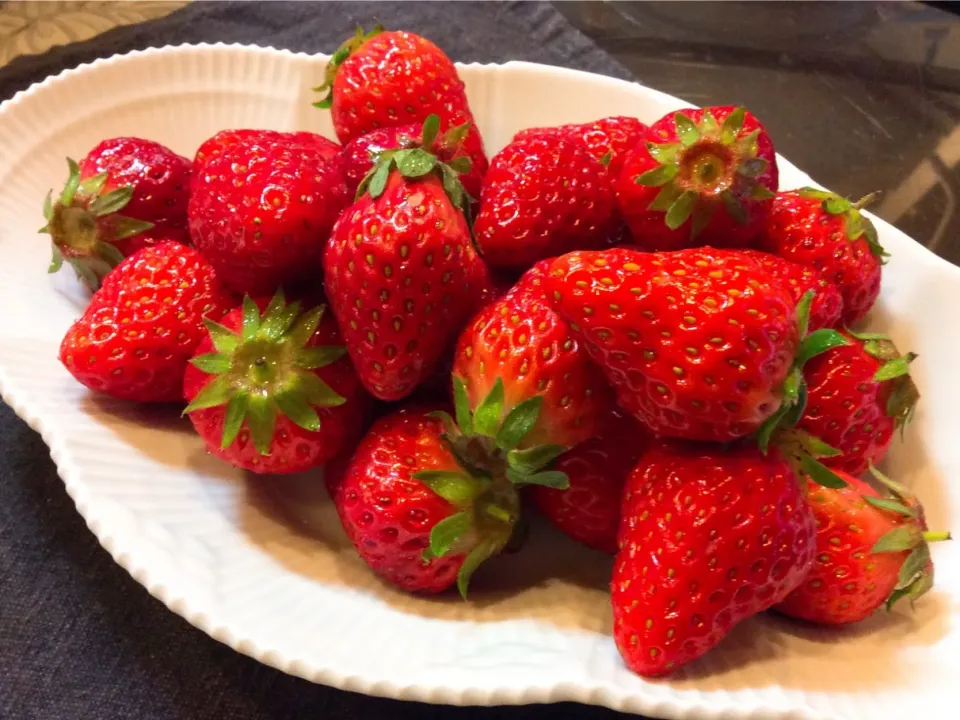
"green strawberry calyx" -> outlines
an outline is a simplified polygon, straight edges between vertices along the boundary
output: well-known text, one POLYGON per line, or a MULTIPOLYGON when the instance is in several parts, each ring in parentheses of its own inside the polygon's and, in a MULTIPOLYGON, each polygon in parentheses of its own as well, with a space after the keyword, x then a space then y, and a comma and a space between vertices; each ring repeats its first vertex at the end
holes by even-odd
POLYGON ((843 479, 821 462, 820 458, 838 455, 839 451, 816 438, 796 428, 806 408, 807 398, 807 388, 803 373, 804 367, 809 360, 833 348, 850 344, 850 340, 838 331, 825 328, 812 332, 808 332, 810 310, 815 294, 811 289, 797 302, 796 315, 797 332, 800 342, 794 361, 781 386, 781 405, 764 423, 756 433, 756 440, 761 451, 766 454, 771 443, 777 445, 794 465, 796 472, 802 477, 809 477, 825 487, 839 488, 848 485, 843 479))
POLYGON ((299 302, 287 303, 282 291, 278 290, 262 314, 256 302, 249 297, 244 297, 241 331, 237 332, 209 319, 204 320, 215 351, 195 356, 189 362, 212 377, 185 408, 184 414, 209 408, 226 406, 221 448, 228 448, 246 424, 256 449, 260 455, 270 455, 277 416, 281 414, 303 429, 315 432, 321 429, 321 422, 316 409, 340 405, 347 401, 330 388, 314 371, 335 362, 346 354, 343 346, 309 346, 325 309, 322 305, 302 312, 299 302))
POLYGON ((312 88, 314 92, 327 92, 321 100, 313 103, 314 107, 322 109, 328 109, 332 106, 333 94, 333 85, 336 74, 343 62, 361 47, 367 41, 383 32, 384 28, 378 24, 371 31, 365 32, 359 24, 353 35, 341 44, 331 57, 326 66, 323 85, 312 88))
POLYGON ((911 352, 901 355, 892 340, 887 335, 876 333, 856 333, 848 329, 847 333, 863 343, 864 351, 882 363, 874 375, 874 381, 879 382, 890 383, 890 389, 885 408, 886 414, 893 419, 902 436, 908 424, 913 418, 920 395, 919 390, 909 374, 911 363, 917 358, 917 354, 911 352))
POLYGON ((700 121, 696 123, 680 110, 674 116, 679 142, 661 144, 647 142, 647 150, 658 165, 635 178, 636 184, 661 188, 647 209, 665 213, 665 222, 671 230, 676 230, 690 220, 690 239, 696 238, 720 207, 738 224, 745 225, 749 222, 748 210, 743 200, 758 201, 771 200, 775 194, 758 179, 767 170, 767 160, 758 156, 757 140, 762 129, 744 132, 745 108, 737 107, 720 124, 709 109, 705 110, 700 121))
POLYGON ((886 608, 890 611, 899 600, 907 597, 912 607, 918 599, 933 587, 933 578, 929 543, 950 540, 952 535, 948 532, 927 530, 922 506, 905 487, 889 478, 871 465, 870 470, 876 481, 889 493, 885 496, 862 495, 863 500, 875 508, 896 514, 905 519, 902 523, 882 536, 871 549, 872 553, 908 552, 900 569, 896 586, 886 601, 886 608))
POLYGON ((357 187, 357 199, 367 192, 374 200, 384 193, 391 172, 396 171, 404 178, 414 180, 431 175, 439 176, 445 193, 453 205, 468 217, 469 205, 472 200, 459 179, 459 175, 469 172, 471 168, 471 159, 464 155, 456 156, 448 163, 442 162, 437 155, 437 148, 455 148, 461 144, 470 127, 469 121, 452 128, 440 135, 440 117, 432 113, 424 120, 420 141, 398 149, 385 150, 377 154, 373 166, 357 187))
POLYGON ((65 260, 73 267, 78 277, 93 291, 97 290, 108 273, 124 259, 114 242, 135 236, 152 228, 152 223, 118 214, 131 200, 134 192, 132 186, 127 186, 106 190, 109 177, 107 171, 88 178, 82 178, 80 168, 74 160, 67 158, 69 173, 66 185, 55 200, 51 190, 45 198, 43 212, 46 223, 38 232, 48 234, 52 237, 52 259, 47 270, 51 273, 59 271, 65 260))
POLYGON ((457 470, 423 471, 413 475, 457 508, 458 512, 435 526, 430 535, 430 544, 424 555, 427 560, 453 553, 466 553, 466 558, 457 578, 458 589, 465 598, 470 578, 482 562, 503 550, 512 537, 520 515, 518 488, 529 485, 541 485, 558 489, 569 488, 569 479, 564 473, 547 469, 551 462, 568 448, 557 445, 523 446, 523 441, 537 423, 542 405, 542 396, 534 396, 505 411, 503 382, 499 379, 475 409, 471 409, 465 386, 459 377, 453 376, 455 418, 443 410, 429 414, 443 423, 442 438, 459 465, 457 470))
POLYGON ((829 215, 842 216, 844 223, 844 232, 847 239, 852 242, 862 237, 868 245, 870 252, 884 263, 889 256, 879 241, 878 235, 872 222, 862 214, 861 210, 872 202, 876 197, 876 193, 872 193, 855 202, 849 200, 831 192, 811 187, 804 187, 797 192, 803 198, 820 200, 822 210, 829 215))

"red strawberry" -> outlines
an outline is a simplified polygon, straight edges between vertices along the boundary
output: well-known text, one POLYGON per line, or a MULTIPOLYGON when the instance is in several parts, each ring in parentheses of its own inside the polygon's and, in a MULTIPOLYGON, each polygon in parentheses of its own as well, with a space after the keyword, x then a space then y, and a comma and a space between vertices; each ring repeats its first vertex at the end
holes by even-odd
POLYGON ((927 542, 950 539, 949 532, 928 532, 922 506, 902 487, 874 470, 874 476, 892 492, 893 497, 880 496, 869 484, 855 477, 840 472, 847 487, 829 488, 810 483, 808 498, 817 522, 816 560, 801 586, 788 595, 775 609, 787 615, 822 624, 836 625, 857 622, 869 616, 883 604, 889 609, 905 596, 912 604, 933 586, 933 567, 927 542))
POLYGON ((400 31, 384 31, 379 27, 366 34, 360 29, 335 52, 327 66, 324 84, 314 90, 329 92, 315 107, 330 108, 335 131, 344 144, 377 128, 414 124, 421 125, 431 113, 440 116, 443 131, 469 122, 470 126, 463 147, 481 178, 487 168, 482 139, 471 114, 463 84, 452 61, 432 42, 416 34, 400 31))
POLYGON ((774 449, 766 456, 754 447, 726 448, 668 445, 648 451, 627 479, 619 550, 615 561, 612 585, 615 642, 628 667, 640 675, 653 676, 671 672, 711 650, 737 623, 780 602, 801 583, 813 564, 817 533, 813 515, 789 463, 774 449))
POLYGON ((263 130, 222 131, 201 145, 194 162, 194 178, 189 210, 190 232, 196 247, 201 250, 229 286, 238 292, 269 295, 280 286, 289 287, 319 276, 324 245, 339 214, 349 201, 341 168, 336 159, 339 147, 329 140, 307 132, 285 133, 263 130))
POLYGON ((778 185, 778 172, 774 147, 764 128, 752 114, 739 107, 723 106, 700 109, 685 109, 669 114, 655 123, 627 157, 617 182, 618 202, 636 244, 646 250, 670 250, 697 245, 746 247, 760 234, 778 185))
POLYGON ((203 319, 219 320, 234 303, 234 299, 219 281, 214 270, 196 250, 173 241, 144 248, 122 261, 93 296, 83 316, 73 324, 62 341, 59 357, 66 368, 79 382, 93 390, 122 399, 144 402, 177 402, 182 400, 182 384, 187 362, 205 334, 203 319))
MULTIPOLYGON (((484 275, 461 209, 467 203, 455 171, 421 147, 380 154, 376 170, 368 176, 369 191, 343 213, 327 246, 324 261, 328 299, 345 335, 346 343, 361 380, 372 394, 383 400, 397 400, 409 395, 430 373, 475 306, 479 283, 484 275)), ((437 132, 438 117, 426 122, 423 143, 430 149, 437 132)))
POLYGON ((828 192, 812 188, 805 188, 798 191, 778 193, 767 220, 759 245, 761 249, 796 263, 813 267, 838 287, 843 299, 844 311, 841 319, 844 325, 851 325, 864 318, 875 302, 880 290, 881 270, 887 254, 880 244, 873 223, 859 211, 873 196, 855 203, 828 192))
POLYGON ((558 310, 615 387, 621 405, 660 435, 693 439, 728 441, 755 431, 778 410, 800 341, 791 294, 759 265, 735 251, 704 248, 665 253, 649 254, 627 249, 571 253, 554 260, 546 284, 558 310))
POLYGON ((618 177, 627 155, 636 145, 647 130, 647 126, 635 118, 624 116, 612 116, 588 123, 563 125, 556 127, 542 127, 523 130, 513 137, 514 141, 538 136, 556 134, 571 140, 583 143, 595 158, 605 164, 613 177, 618 177))
POLYGON ((839 452, 838 456, 825 458, 826 465, 857 475, 864 473, 870 464, 879 464, 887 454, 895 429, 903 429, 912 417, 920 393, 909 375, 909 364, 917 357, 912 352, 902 356, 889 338, 883 335, 850 333, 846 345, 835 347, 810 361, 804 371, 807 387, 806 409, 797 427, 821 440, 839 452))
MULTIPOLYGON (((362 180, 373 168, 376 156, 385 150, 407 149, 421 146, 421 124, 415 123, 396 127, 387 127, 376 129, 354 139, 343 148, 341 159, 350 196, 354 196, 362 180)), ((439 159, 448 164, 453 163, 457 157, 466 156, 462 146, 463 142, 463 134, 468 128, 454 128, 442 137, 438 138, 435 146, 439 159)), ((483 176, 487 162, 484 155, 477 157, 470 157, 470 170, 460 175, 461 183, 468 194, 475 200, 479 200, 483 176)))
POLYGON ((833 283, 827 280, 815 269, 788 261, 774 255, 754 250, 742 249, 740 253, 758 263, 773 276, 779 280, 790 293, 797 304, 809 290, 815 293, 810 310, 809 321, 809 330, 813 331, 823 328, 835 327, 839 323, 843 308, 843 301, 838 289, 833 283))
POLYGON ((186 217, 191 168, 190 161, 156 142, 132 137, 120 137, 102 141, 78 164, 68 158, 70 174, 64 189, 55 201, 48 195, 44 208, 47 225, 42 229, 53 237, 53 256, 49 271, 56 272, 67 259, 80 277, 93 291, 99 287, 107 273, 125 257, 144 247, 166 240, 187 242, 186 217))
POLYGON ((502 412, 507 413, 526 402, 541 402, 538 424, 528 432, 527 439, 531 445, 545 444, 570 447, 595 435, 601 420, 612 404, 609 392, 600 370, 592 365, 565 321, 554 311, 534 284, 539 268, 533 268, 505 297, 481 310, 462 333, 457 345, 453 370, 456 388, 462 387, 470 408, 476 410, 492 395, 502 398, 502 412))
POLYGON ((281 291, 269 301, 245 298, 242 305, 227 313, 221 325, 207 320, 208 333, 198 347, 184 378, 183 391, 189 403, 186 411, 209 451, 234 466, 260 473, 293 473, 313 468, 333 458, 358 436, 363 413, 363 393, 344 350, 335 322, 323 314, 323 305, 301 312, 299 302, 287 303, 281 291))
POLYGON ((612 554, 617 551, 617 536, 621 515, 621 506, 625 481, 647 447, 649 440, 646 430, 630 417, 612 413, 607 417, 599 434, 561 455, 553 465, 553 469, 565 473, 569 479, 569 488, 561 490, 540 486, 531 487, 529 493, 535 505, 555 526, 574 539, 590 547, 612 554))
POLYGON ((485 177, 480 210, 474 223, 477 241, 487 262, 494 268, 524 269, 541 259, 572 250, 604 246, 614 228, 615 199, 610 177, 602 164, 583 145, 552 134, 514 141, 495 156, 485 177))
POLYGON ((443 437, 444 422, 423 410, 404 409, 378 419, 361 443, 332 494, 344 529, 364 561, 385 580, 409 592, 439 593, 457 583, 464 595, 472 572, 484 561, 499 553, 508 540, 519 512, 519 500, 511 484, 475 477, 460 464, 443 437))

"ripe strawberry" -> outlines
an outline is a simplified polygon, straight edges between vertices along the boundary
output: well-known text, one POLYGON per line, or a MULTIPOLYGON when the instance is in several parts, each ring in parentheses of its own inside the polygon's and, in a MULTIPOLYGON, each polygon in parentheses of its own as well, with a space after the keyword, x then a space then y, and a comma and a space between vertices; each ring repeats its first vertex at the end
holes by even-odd
POLYGON ((895 429, 903 430, 913 415, 920 394, 909 374, 909 366, 916 356, 913 352, 902 356, 886 335, 849 333, 846 344, 832 349, 810 361, 804 371, 807 387, 806 409, 798 424, 799 428, 818 438, 839 452, 837 456, 826 458, 825 463, 831 467, 856 475, 864 473, 870 464, 879 464, 887 454, 895 429))
POLYGON ((761 249, 796 263, 812 267, 821 272, 824 278, 834 283, 843 297, 844 311, 841 320, 846 325, 851 325, 865 317, 879 295, 882 265, 887 254, 880 244, 873 223, 859 211, 872 197, 854 203, 828 192, 812 188, 779 193, 774 201, 759 243, 761 249))
POLYGON ((541 267, 535 267, 504 297, 481 310, 460 335, 454 360, 453 375, 457 392, 462 388, 470 408, 476 410, 493 394, 503 399, 502 411, 508 413, 518 406, 537 398, 541 406, 538 424, 526 436, 531 444, 571 447, 595 435, 601 420, 613 404, 601 371, 591 363, 567 324, 548 303, 534 284, 541 267))
POLYGON ((565 473, 569 479, 569 486, 565 491, 541 486, 531 487, 528 493, 536 507, 559 529, 574 539, 592 548, 611 554, 617 552, 617 538, 625 480, 649 445, 649 437, 640 424, 628 416, 610 412, 598 434, 561 455, 553 465, 553 469, 565 473))
POLYGON ((833 283, 827 280, 815 269, 788 261, 780 257, 759 251, 742 249, 741 254, 754 260, 782 283, 792 296, 795 303, 799 303, 801 299, 811 289, 815 294, 810 310, 809 319, 809 331, 838 326, 843 310, 843 301, 839 291, 833 283))
POLYGON ((775 609, 787 615, 822 624, 836 625, 857 622, 869 616, 883 604, 890 610, 901 598, 907 597, 912 604, 933 586, 933 568, 928 543, 951 538, 948 532, 928 532, 922 506, 901 486, 874 470, 874 475, 893 495, 883 497, 864 481, 840 472, 848 486, 836 489, 810 484, 808 498, 817 522, 816 560, 801 586, 788 595, 775 609))
POLYGON ((61 362, 78 381, 92 390, 123 399, 141 402, 177 402, 182 400, 182 383, 188 360, 205 334, 203 319, 219 320, 234 303, 233 297, 220 282, 214 270, 195 249, 171 241, 144 248, 122 261, 93 296, 83 316, 73 324, 62 341, 59 354, 61 362))
POLYGON ((514 141, 540 136, 556 134, 569 140, 583 143, 594 157, 606 165, 612 177, 618 177, 627 155, 636 145, 647 130, 647 126, 635 118, 624 116, 613 116, 587 123, 525 129, 514 136, 514 141))
POLYGON ((775 450, 764 456, 757 448, 743 447, 727 449, 701 446, 663 445, 647 452, 627 479, 619 542, 612 580, 612 598, 615 642, 628 667, 641 675, 654 676, 671 672, 706 653, 741 621, 781 601, 802 582, 813 563, 817 532, 813 515, 790 464, 775 450))
POLYGON ((470 122, 470 128, 462 146, 482 178, 487 164, 481 136, 471 113, 463 84, 452 61, 432 42, 416 34, 402 31, 384 31, 379 26, 366 35, 361 28, 335 52, 327 66, 324 83, 314 90, 329 92, 315 107, 330 108, 335 131, 340 142, 345 144, 371 131, 381 128, 423 123, 429 115, 436 114, 441 118, 441 129, 446 130, 470 122))
POLYGON ((794 377, 791 366, 801 344, 791 293, 758 264, 735 251, 705 248, 653 254, 626 249, 571 253, 554 260, 546 284, 556 307, 616 389, 620 404, 659 435, 726 442, 755 431, 780 408, 786 379, 794 377))
MULTIPOLYGON (((343 148, 341 158, 349 194, 354 197, 362 180, 373 168, 376 156, 385 150, 409 149, 422 145, 420 122, 401 126, 379 128, 354 139, 343 148)), ((461 174, 460 179, 465 191, 475 200, 479 201, 483 177, 487 162, 482 154, 478 157, 468 157, 463 148, 463 137, 468 128, 452 128, 437 140, 435 146, 439 159, 447 164, 454 163, 456 158, 466 156, 470 161, 470 170, 461 174)))
POLYGON ((459 397, 456 412, 459 427, 449 414, 408 408, 379 419, 361 442, 340 481, 330 485, 343 527, 362 558, 375 572, 393 584, 412 592, 440 592, 456 584, 464 597, 472 574, 481 563, 500 552, 510 540, 520 509, 516 487, 535 484, 564 487, 568 479, 561 473, 540 469, 553 458, 516 449, 537 419, 538 403, 520 405, 501 422, 502 399, 493 398, 474 414, 459 397))
POLYGON ((327 293, 361 380, 371 393, 382 400, 398 400, 410 394, 431 372, 474 307, 483 273, 462 210, 467 201, 453 167, 439 162, 431 152, 440 120, 434 115, 426 121, 423 136, 424 147, 381 153, 376 168, 361 187, 365 194, 342 214, 327 245, 324 261, 327 293))
POLYGON ((721 247, 744 247, 750 245, 760 233, 778 185, 778 172, 774 147, 764 128, 753 115, 740 107, 724 106, 701 109, 685 109, 671 113, 654 123, 626 159, 616 185, 619 204, 636 244, 645 250, 670 250, 697 245, 711 245, 721 247))
POLYGON ((186 218, 191 168, 190 161, 157 142, 131 137, 119 137, 103 141, 90 151, 78 164, 68 158, 69 178, 59 197, 55 201, 49 193, 43 209, 47 223, 42 232, 50 233, 53 243, 53 259, 48 271, 57 272, 65 259, 72 265, 79 278, 93 290, 99 288, 106 274, 124 258, 144 247, 168 240, 187 243, 186 218))
POLYGON ((182 389, 189 403, 185 411, 210 452, 234 466, 260 473, 293 473, 313 468, 333 458, 358 436, 363 413, 363 392, 345 352, 336 324, 324 314, 323 305, 301 312, 299 302, 287 303, 281 290, 270 301, 245 298, 241 307, 231 310, 220 324, 207 320, 207 333, 186 370, 182 389))
POLYGON ((615 227, 615 199, 610 177, 602 164, 594 158, 584 145, 555 135, 546 135, 512 142, 495 156, 485 177, 480 210, 474 223, 477 242, 487 262, 494 268, 525 269, 538 260, 572 250, 603 247, 615 227))
POLYGON ((324 244, 340 212, 349 202, 341 167, 336 160, 339 147, 333 142, 307 132, 287 133, 263 130, 222 131, 201 145, 194 162, 194 177, 189 209, 190 232, 196 246, 214 266, 227 285, 238 292, 269 295, 282 285, 290 290, 300 282, 319 276, 324 244))

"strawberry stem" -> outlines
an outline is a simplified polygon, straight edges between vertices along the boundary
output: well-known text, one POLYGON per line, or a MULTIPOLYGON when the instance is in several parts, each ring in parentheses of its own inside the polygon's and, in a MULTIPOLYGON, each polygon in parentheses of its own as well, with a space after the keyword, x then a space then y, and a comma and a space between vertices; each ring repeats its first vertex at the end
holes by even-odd
POLYGON ((927 542, 938 542, 950 540, 952 539, 951 533, 948 531, 926 531, 922 533, 923 539, 927 542))

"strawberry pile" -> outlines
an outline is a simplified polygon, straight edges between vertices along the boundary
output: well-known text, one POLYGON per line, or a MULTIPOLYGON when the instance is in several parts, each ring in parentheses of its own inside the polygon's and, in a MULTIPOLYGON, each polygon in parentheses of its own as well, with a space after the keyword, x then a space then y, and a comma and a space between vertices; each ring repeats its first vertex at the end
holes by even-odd
POLYGON ((331 110, 337 141, 306 132, 227 128, 204 142, 191 161, 150 140, 108 138, 75 164, 61 193, 43 205, 56 271, 66 262, 94 292, 85 314, 66 332, 59 355, 68 372, 93 391, 136 402, 180 403, 210 453, 248 472, 282 474, 326 467, 325 478, 344 530, 372 572, 409 592, 438 593, 456 586, 465 597, 473 571, 508 547, 522 546, 522 514, 536 511, 577 542, 614 556, 611 586, 614 639, 629 669, 644 675, 668 674, 713 648, 741 620, 768 610, 830 626, 855 622, 905 597, 911 604, 933 586, 930 543, 950 536, 928 529, 922 507, 908 490, 876 469, 913 415, 920 394, 909 373, 915 355, 860 327, 878 296, 885 253, 862 205, 817 188, 780 191, 774 144, 758 119, 740 106, 677 110, 648 126, 629 116, 523 131, 489 160, 457 69, 440 49, 417 34, 376 30, 350 37, 329 61, 318 107, 331 110))

